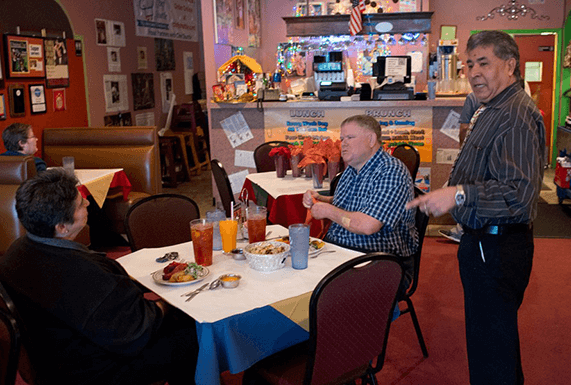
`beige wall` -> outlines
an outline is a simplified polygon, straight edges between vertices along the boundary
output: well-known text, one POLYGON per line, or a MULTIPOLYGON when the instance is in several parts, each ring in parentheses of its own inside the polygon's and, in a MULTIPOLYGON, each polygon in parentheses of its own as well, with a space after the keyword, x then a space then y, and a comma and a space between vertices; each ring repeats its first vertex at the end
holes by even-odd
MULTIPOLYGON (((126 47, 122 47, 120 51, 121 67, 121 74, 127 75, 129 91, 129 107, 134 123, 135 115, 131 87, 131 73, 140 72, 154 72, 155 108, 135 112, 155 112, 155 124, 162 127, 166 120, 166 115, 161 112, 160 76, 156 68, 154 60, 154 38, 135 36, 135 29, 133 0, 100 0, 88 2, 80 0, 58 0, 71 22, 74 33, 83 37, 84 43, 83 51, 86 70, 86 83, 88 95, 88 110, 91 126, 100 126, 104 125, 105 103, 103 84, 103 74, 119 74, 108 72, 107 55, 107 46, 97 46, 95 38, 95 18, 124 22, 126 38, 126 47), (137 70, 137 49, 138 45, 147 47, 148 59, 148 70, 137 70)), ((201 36, 198 43, 174 40, 176 69, 173 73, 173 91, 177 97, 177 103, 190 101, 192 96, 184 94, 183 59, 183 51, 193 51, 194 65, 195 71, 204 71, 204 61, 201 54, 201 36)), ((203 29, 199 25, 198 31, 200 36, 203 29)), ((195 0, 199 9, 199 0, 195 0)))

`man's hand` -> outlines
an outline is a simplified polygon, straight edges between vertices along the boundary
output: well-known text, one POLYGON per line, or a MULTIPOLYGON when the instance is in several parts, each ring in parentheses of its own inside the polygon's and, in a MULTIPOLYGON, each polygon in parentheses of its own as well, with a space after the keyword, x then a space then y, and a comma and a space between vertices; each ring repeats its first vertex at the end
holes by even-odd
POLYGON ((455 200, 456 188, 455 186, 449 186, 418 197, 406 204, 406 210, 417 207, 423 212, 428 215, 432 214, 433 216, 438 217, 443 215, 453 209, 456 204, 455 200))
POLYGON ((311 209, 314 203, 314 200, 318 200, 319 193, 313 190, 308 190, 304 193, 303 198, 303 204, 307 209, 311 209))

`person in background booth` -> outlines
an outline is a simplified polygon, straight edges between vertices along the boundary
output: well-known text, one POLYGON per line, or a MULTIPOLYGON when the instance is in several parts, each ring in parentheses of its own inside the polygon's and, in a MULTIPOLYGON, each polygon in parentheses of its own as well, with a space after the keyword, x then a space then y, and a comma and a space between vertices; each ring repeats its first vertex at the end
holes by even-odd
POLYGON ((170 385, 193 384, 198 346, 194 320, 163 302, 147 300, 140 286, 130 278, 120 264, 101 253, 91 251, 73 240, 86 224, 88 201, 82 198, 77 188, 78 180, 58 167, 43 172, 23 183, 16 192, 16 208, 19 220, 28 233, 12 244, 4 256, 0 258, 0 280, 12 298, 20 315, 31 344, 26 347, 32 359, 32 364, 41 381, 49 384, 134 385, 150 384, 165 379, 170 385))
POLYGON ((381 125, 372 117, 364 115, 355 115, 344 120, 341 125, 341 147, 343 160, 347 166, 340 179, 333 196, 324 196, 310 189, 303 196, 303 205, 311 210, 312 216, 316 219, 330 219, 332 223, 325 237, 326 241, 364 252, 386 252, 401 256, 405 271, 402 288, 406 289, 412 280, 413 264, 412 257, 418 246, 418 234, 415 224, 415 210, 405 210, 405 204, 414 198, 413 182, 407 167, 400 161, 383 150, 381 144, 381 125))
POLYGON ((473 91, 480 104, 472 119, 464 142, 453 166, 447 187, 433 191, 410 202, 407 207, 417 207, 426 213, 439 216, 450 211, 455 220, 462 225, 464 231, 458 250, 459 269, 464 291, 467 346, 471 385, 510 384, 524 384, 518 328, 518 312, 530 277, 534 250, 533 228, 532 223, 537 213, 537 203, 542 184, 546 156, 545 145, 545 126, 539 110, 522 86, 521 80, 518 46, 512 37, 502 31, 482 31, 470 37, 467 44, 468 77, 473 91))
MULTIPOLYGON (((14 123, 5 128, 2 134, 3 143, 7 151, 1 154, 3 156, 33 156, 38 150, 37 146, 38 138, 35 136, 31 125, 20 123, 14 123)), ((47 167, 45 161, 38 157, 34 157, 37 172, 46 171, 47 167)))

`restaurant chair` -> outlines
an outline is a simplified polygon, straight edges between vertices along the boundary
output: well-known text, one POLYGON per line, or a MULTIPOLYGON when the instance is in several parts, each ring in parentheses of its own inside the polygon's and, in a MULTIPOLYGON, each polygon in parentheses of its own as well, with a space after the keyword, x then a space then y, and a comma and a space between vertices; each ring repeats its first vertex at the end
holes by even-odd
POLYGON ((369 253, 346 262, 333 270, 319 282, 312 294, 309 307, 309 341, 296 345, 262 360, 244 373, 244 384, 253 384, 257 381, 264 381, 270 384, 338 384, 351 383, 355 380, 361 378, 363 383, 377 383, 368 363, 376 357, 381 365, 384 358, 393 311, 396 303, 397 292, 403 276, 402 267, 397 257, 384 253, 369 253))
MULTIPOLYGON (((413 261, 414 265, 412 282, 405 294, 399 299, 399 303, 404 302, 406 307, 400 309, 401 316, 410 312, 411 317, 421 348, 424 357, 428 357, 428 352, 421 330, 417 315, 412 301, 412 297, 415 292, 418 285, 420 263, 423 243, 429 219, 430 217, 417 208, 415 218, 415 224, 417 228, 419 238, 419 242, 417 250, 413 256, 413 261)), ((415 186, 415 197, 425 194, 415 186)))
POLYGON ((20 350, 20 336, 18 326, 14 317, 10 314, 8 310, 0 307, 0 385, 15 385, 18 366, 18 362, 20 350))
POLYGON ((231 203, 236 204, 234 196, 228 176, 221 162, 216 159, 211 161, 212 169, 212 173, 227 217, 231 217, 231 203))
MULTIPOLYGON (((261 144, 254 151, 254 158, 256 166, 257 173, 263 172, 276 171, 275 163, 273 158, 269 156, 270 151, 275 148, 280 147, 288 147, 290 143, 283 141, 272 141, 261 144)), ((285 170, 289 169, 289 163, 287 169, 285 170)))
POLYGON ((329 195, 332 196, 334 195, 336 188, 341 177, 343 173, 344 172, 338 172, 331 181, 330 184, 330 190, 329 195))
POLYGON ((6 290, 2 283, 0 283, 0 317, 4 324, 6 319, 12 324, 9 326, 15 330, 15 337, 12 343, 15 343, 14 347, 15 351, 15 356, 10 355, 7 362, 1 355, 4 350, 4 340, 3 331, 0 331, 0 344, 2 345, 0 355, 1 360, 0 367, 0 372, 3 376, 0 381, 6 380, 5 384, 15 385, 16 369, 25 382, 30 385, 34 385, 38 383, 38 377, 37 373, 31 364, 30 358, 26 346, 30 346, 30 341, 26 339, 25 328, 23 323, 13 301, 6 290), (10 383, 11 378, 15 379, 10 383), (3 371, 5 367, 7 371, 3 371))
POLYGON ((420 156, 418 150, 413 146, 406 144, 401 144, 394 148, 392 155, 403 162, 407 167, 410 173, 414 182, 419 168, 420 162, 420 156))
POLYGON ((175 194, 158 194, 138 201, 128 210, 125 220, 125 229, 132 252, 145 248, 158 248, 191 241, 191 236, 189 224, 191 220, 200 218, 199 208, 195 201, 186 196, 175 194))

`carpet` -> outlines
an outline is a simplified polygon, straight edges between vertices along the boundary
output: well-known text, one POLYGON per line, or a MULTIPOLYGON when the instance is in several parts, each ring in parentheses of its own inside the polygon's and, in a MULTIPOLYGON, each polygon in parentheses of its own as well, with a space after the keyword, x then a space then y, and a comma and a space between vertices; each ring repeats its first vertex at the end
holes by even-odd
POLYGON ((540 202, 538 205, 538 212, 537 217, 534 222, 534 236, 537 238, 571 238, 571 207, 567 205, 544 204, 540 202))

